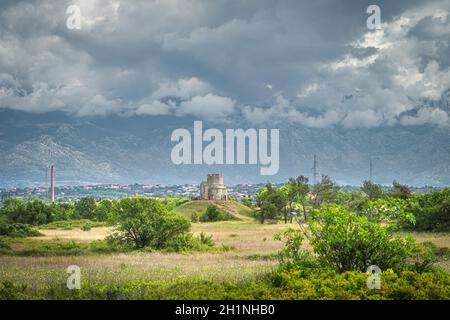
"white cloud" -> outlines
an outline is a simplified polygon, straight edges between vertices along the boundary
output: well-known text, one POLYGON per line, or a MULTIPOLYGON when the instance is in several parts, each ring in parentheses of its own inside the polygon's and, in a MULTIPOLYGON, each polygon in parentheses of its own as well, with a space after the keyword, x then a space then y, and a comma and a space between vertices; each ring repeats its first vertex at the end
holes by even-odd
POLYGON ((212 91, 213 90, 211 86, 203 81, 195 77, 187 79, 180 79, 176 82, 167 82, 160 84, 159 88, 151 95, 156 99, 160 99, 166 97, 177 97, 183 99, 188 99, 194 96, 203 95, 212 91))
POLYGON ((191 99, 187 101, 183 101, 180 105, 176 112, 176 114, 180 116, 187 115, 192 115, 202 119, 213 120, 222 120, 232 113, 233 113, 235 105, 235 101, 227 97, 218 96, 211 94, 207 94, 203 96, 196 96, 191 99))
POLYGON ((405 125, 414 125, 429 124, 448 125, 450 124, 448 113, 442 110, 428 107, 423 107, 416 112, 418 113, 414 116, 406 115, 401 117, 400 122, 405 125))
POLYGON ((154 116, 159 115, 166 115, 170 114, 171 110, 174 107, 170 105, 157 100, 150 103, 146 103, 141 105, 136 109, 135 113, 138 115, 150 115, 154 116))

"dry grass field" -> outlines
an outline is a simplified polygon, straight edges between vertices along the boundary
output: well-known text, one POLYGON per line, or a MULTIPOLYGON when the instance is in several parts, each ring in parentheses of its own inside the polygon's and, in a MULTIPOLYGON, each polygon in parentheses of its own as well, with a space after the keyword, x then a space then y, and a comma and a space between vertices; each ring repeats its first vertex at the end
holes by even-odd
MULTIPOLYGON (((225 244, 236 248, 227 252, 211 253, 207 252, 181 253, 172 253, 146 252, 119 254, 103 254, 76 256, 51 256, 45 257, 21 256, 0 256, 0 281, 6 280, 19 284, 26 284, 31 290, 40 288, 57 283, 64 285, 67 278, 66 269, 69 265, 77 265, 81 267, 83 281, 96 285, 107 284, 117 284, 136 281, 176 281, 187 277, 205 280, 239 282, 254 279, 276 268, 278 260, 273 256, 281 247, 281 243, 273 239, 275 233, 283 230, 289 226, 282 224, 263 225, 250 221, 227 221, 212 223, 193 223, 193 229, 194 235, 202 232, 212 235, 217 247, 225 244)), ((39 230, 45 235, 37 238, 41 240, 71 240, 83 242, 103 239, 112 229, 107 227, 97 227, 85 232, 79 229, 67 230, 39 230)))
MULTIPOLYGON (((206 252, 190 253, 160 253, 152 252, 146 253, 108 254, 102 254, 75 256, 24 257, 14 256, 0 256, 0 280, 7 280, 21 284, 25 284, 31 289, 37 289, 57 283, 63 286, 67 278, 66 269, 69 265, 77 265, 81 267, 83 280, 91 284, 117 284, 136 281, 174 281, 187 278, 203 279, 217 281, 239 282, 254 279, 276 268, 277 264, 275 254, 281 247, 281 242, 273 240, 274 234, 296 224, 289 225, 281 224, 260 224, 251 220, 243 221, 227 221, 211 223, 194 223, 192 229, 195 234, 202 232, 212 235, 217 246, 224 244, 235 247, 232 251, 213 253, 206 252)), ((102 239, 112 230, 107 227, 98 227, 85 232, 79 229, 67 230, 40 230, 45 235, 39 238, 45 240, 74 240, 84 242, 102 239)), ((416 233, 412 235, 420 242, 430 241, 439 246, 450 247, 450 234, 416 233)), ((450 272, 450 265, 445 262, 439 265, 450 272)))

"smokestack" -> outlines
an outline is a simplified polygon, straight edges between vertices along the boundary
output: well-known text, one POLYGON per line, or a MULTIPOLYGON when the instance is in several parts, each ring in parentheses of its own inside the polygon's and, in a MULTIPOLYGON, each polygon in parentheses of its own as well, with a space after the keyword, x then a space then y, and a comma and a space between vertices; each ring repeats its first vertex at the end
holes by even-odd
POLYGON ((51 199, 50 199, 52 203, 53 203, 55 199, 54 188, 54 173, 55 175, 54 169, 54 165, 51 165, 51 199))

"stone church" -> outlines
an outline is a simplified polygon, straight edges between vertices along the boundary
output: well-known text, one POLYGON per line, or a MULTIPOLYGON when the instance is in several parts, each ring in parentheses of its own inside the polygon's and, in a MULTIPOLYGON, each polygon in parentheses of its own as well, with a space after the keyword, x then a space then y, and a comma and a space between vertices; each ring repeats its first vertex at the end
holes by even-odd
POLYGON ((200 185, 200 199, 205 200, 226 200, 228 199, 226 186, 224 184, 224 178, 223 174, 219 173, 220 174, 207 174, 207 181, 202 181, 200 185))

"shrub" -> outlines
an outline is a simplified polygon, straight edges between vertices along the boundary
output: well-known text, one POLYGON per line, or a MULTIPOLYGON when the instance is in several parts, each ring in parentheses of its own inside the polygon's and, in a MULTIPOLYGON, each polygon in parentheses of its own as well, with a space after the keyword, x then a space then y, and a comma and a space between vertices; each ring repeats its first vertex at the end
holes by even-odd
POLYGON ((14 283, 7 281, 2 281, 0 284, 0 300, 11 300, 24 299, 25 297, 25 292, 28 286, 24 285, 15 285, 14 283))
POLYGON ((27 224, 17 223, 7 224, 9 223, 3 223, 1 224, 0 225, 0 235, 2 236, 17 237, 31 237, 43 235, 41 233, 27 224))
POLYGON ((89 225, 83 225, 81 228, 82 231, 87 231, 91 230, 91 226, 89 225))
POLYGON ((254 206, 251 200, 247 197, 243 197, 241 201, 241 203, 251 209, 254 209, 254 206))
POLYGON ((202 231, 198 237, 199 240, 202 244, 213 247, 215 243, 214 242, 211 235, 208 235, 203 232, 202 231))
POLYGON ((209 205, 203 215, 200 216, 199 220, 202 222, 211 222, 227 220, 231 220, 232 216, 218 209, 217 206, 213 205, 209 205))
MULTIPOLYGON (((316 210, 315 217, 308 222, 308 231, 301 225, 301 230, 290 229, 282 234, 278 234, 275 238, 284 242, 284 248, 280 253, 280 261, 282 266, 301 265, 312 266, 316 265, 329 267, 340 273, 348 271, 366 271, 370 265, 377 265, 383 270, 389 269, 400 270, 408 268, 422 272, 429 269, 431 264, 435 261, 433 252, 429 248, 415 243, 413 238, 403 238, 392 235, 395 230, 390 223, 395 219, 402 219, 409 216, 392 209, 388 206, 383 206, 370 215, 363 215, 348 211, 345 207, 334 205, 323 205, 320 210, 316 210), (303 238, 307 236, 315 257, 301 250, 303 238)), ((368 206, 373 210, 373 206, 368 206)))
POLYGON ((413 208, 413 213, 417 222, 414 227, 415 230, 432 231, 450 231, 450 188, 446 188, 441 191, 437 191, 425 194, 418 195, 416 196, 417 206, 413 208))
POLYGON ((394 237, 389 227, 377 222, 370 221, 367 216, 359 216, 355 213, 349 212, 344 208, 339 206, 325 206, 319 211, 316 219, 312 220, 309 225, 311 230, 310 242, 320 261, 332 267, 339 272, 354 270, 365 271, 369 265, 376 265, 383 269, 391 268, 399 270, 405 266, 406 259, 413 256, 413 251, 416 246, 414 240, 411 238, 404 239, 400 237, 394 237))
POLYGON ((173 251, 177 252, 184 251, 189 251, 193 250, 198 251, 202 251, 211 249, 214 245, 214 243, 211 236, 207 236, 202 233, 198 237, 194 237, 191 233, 186 233, 175 237, 169 240, 166 245, 164 249, 168 251, 173 251))
POLYGON ((74 216, 78 219, 94 219, 95 217, 95 213, 97 205, 95 199, 91 197, 84 197, 77 201, 74 205, 74 216))
POLYGON ((191 221, 194 222, 194 223, 199 221, 199 215, 198 213, 194 211, 191 216, 191 221))
POLYGON ((369 180, 367 180, 363 182, 363 186, 359 189, 363 192, 368 196, 370 200, 374 200, 379 199, 384 197, 384 193, 382 188, 381 185, 376 184, 369 180))
POLYGON ((108 237, 111 242, 138 248, 149 247, 155 249, 162 249, 166 247, 170 241, 175 241, 180 237, 185 237, 190 228, 190 222, 180 215, 168 211, 158 200, 147 198, 125 198, 120 201, 114 206, 111 218, 111 222, 116 227, 116 231, 108 237))
POLYGON ((7 198, 4 202, 4 206, 0 210, 0 215, 5 216, 9 223, 18 223, 25 224, 38 225, 48 223, 52 221, 52 208, 46 204, 41 201, 37 200, 26 202, 20 199, 11 198, 7 198))
POLYGON ((278 257, 281 266, 285 266, 290 267, 293 265, 304 265, 306 261, 311 261, 311 255, 306 251, 302 249, 302 243, 304 239, 304 233, 300 230, 290 228, 282 233, 277 233, 273 239, 281 241, 284 243, 284 248, 278 253, 278 257))
POLYGON ((107 199, 103 199, 96 205, 93 211, 93 219, 99 221, 106 221, 112 210, 113 205, 114 201, 111 201, 107 199))
POLYGON ((323 268, 300 268, 281 269, 271 275, 272 292, 277 292, 274 288, 279 288, 282 294, 283 299, 386 299, 402 300, 423 299, 450 299, 450 274, 440 271, 432 271, 421 273, 407 270, 396 272, 392 270, 386 270, 381 273, 381 286, 380 290, 372 290, 367 288, 366 282, 368 278, 368 274, 364 272, 350 271, 339 274, 335 270, 323 268))

